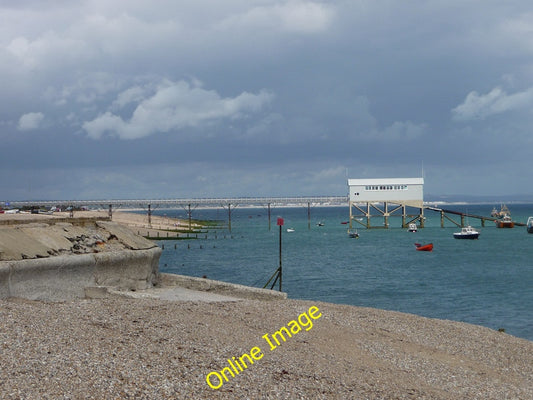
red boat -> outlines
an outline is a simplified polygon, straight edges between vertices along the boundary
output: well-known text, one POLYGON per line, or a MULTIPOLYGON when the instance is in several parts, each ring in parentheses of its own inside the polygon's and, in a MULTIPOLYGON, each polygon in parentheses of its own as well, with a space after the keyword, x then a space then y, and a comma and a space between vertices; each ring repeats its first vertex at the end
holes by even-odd
POLYGON ((431 243, 423 245, 419 243, 415 243, 416 250, 419 251, 430 251, 430 253, 433 249, 433 244, 431 243))

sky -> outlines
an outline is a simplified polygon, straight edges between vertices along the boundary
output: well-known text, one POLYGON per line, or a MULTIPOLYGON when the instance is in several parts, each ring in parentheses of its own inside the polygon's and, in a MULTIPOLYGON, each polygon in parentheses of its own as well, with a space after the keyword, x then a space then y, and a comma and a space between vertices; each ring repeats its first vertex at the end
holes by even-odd
POLYGON ((78 199, 152 199, 203 197, 347 195, 347 178, 425 177, 424 194, 498 196, 507 201, 515 194, 533 194, 533 5, 530 0, 441 0, 430 1, 344 0, 313 1, 299 0, 84 0, 0 0, 0 201, 78 199))

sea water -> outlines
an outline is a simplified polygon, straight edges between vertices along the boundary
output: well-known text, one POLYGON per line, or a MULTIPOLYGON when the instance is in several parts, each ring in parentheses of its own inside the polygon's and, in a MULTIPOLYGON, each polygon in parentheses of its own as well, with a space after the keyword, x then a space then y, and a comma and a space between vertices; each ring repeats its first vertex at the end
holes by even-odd
MULTIPOLYGON (((270 224, 266 208, 236 208, 231 211, 231 232, 228 228, 228 211, 223 209, 196 209, 192 218, 221 221, 219 228, 206 230, 193 240, 163 241, 157 243, 164 248, 160 261, 160 271, 202 277, 262 288, 280 265, 280 228, 276 224, 278 216, 284 219, 281 236, 282 289, 290 298, 316 300, 406 312, 428 317, 466 322, 482 325, 533 341, 533 234, 528 234, 525 227, 499 229, 489 220, 483 228, 479 219, 470 218, 466 222, 480 230, 479 240, 456 240, 452 235, 461 229, 446 219, 442 229, 440 213, 425 209, 425 227, 414 234, 401 227, 401 216, 389 217, 389 229, 368 229, 358 226, 359 239, 349 238, 347 234, 348 225, 341 224, 349 219, 349 211, 347 207, 312 207, 308 218, 308 207, 272 208, 270 224), (414 242, 435 244, 432 252, 415 251, 414 242), (293 228, 294 232, 287 232, 286 228, 293 228)), ((445 205, 444 208, 476 215, 490 216, 493 205, 468 205, 445 205)), ((509 204, 513 220, 525 223, 529 215, 533 215, 533 204, 509 204)), ((154 214, 185 218, 184 212, 179 210, 156 210, 154 214)), ((373 225, 383 224, 383 217, 376 217, 371 220, 373 225)), ((460 223, 460 216, 449 216, 460 223)))

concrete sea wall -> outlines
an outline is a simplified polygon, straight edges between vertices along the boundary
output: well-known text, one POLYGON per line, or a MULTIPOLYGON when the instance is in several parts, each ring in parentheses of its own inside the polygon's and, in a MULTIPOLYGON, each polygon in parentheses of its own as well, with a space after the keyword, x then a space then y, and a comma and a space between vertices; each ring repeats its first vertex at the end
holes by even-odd
POLYGON ((45 300, 54 301, 85 297, 84 289, 88 287, 101 286, 113 287, 119 290, 141 290, 153 287, 158 281, 158 266, 161 249, 152 242, 137 235, 124 226, 110 221, 72 219, 68 221, 50 219, 46 221, 30 221, 26 223, 4 224, 0 225, 0 298, 19 297, 35 300, 45 300))
POLYGON ((138 235, 125 226, 106 219, 74 218, 67 219, 49 218, 49 219, 5 221, 0 220, 0 298, 18 297, 33 300, 62 301, 80 298, 101 298, 119 295, 170 298, 180 298, 175 287, 241 299, 278 300, 288 298, 286 293, 207 279, 171 274, 160 274, 158 269, 161 250, 155 243, 138 235), (167 295, 161 294, 167 290, 167 295))
POLYGON ((55 257, 0 262, 0 298, 18 297, 36 300, 59 301, 85 297, 84 288, 98 286, 111 286, 121 290, 140 290, 150 288, 157 283, 158 265, 161 248, 156 247, 146 250, 128 250, 104 253, 53 256, 55 257))

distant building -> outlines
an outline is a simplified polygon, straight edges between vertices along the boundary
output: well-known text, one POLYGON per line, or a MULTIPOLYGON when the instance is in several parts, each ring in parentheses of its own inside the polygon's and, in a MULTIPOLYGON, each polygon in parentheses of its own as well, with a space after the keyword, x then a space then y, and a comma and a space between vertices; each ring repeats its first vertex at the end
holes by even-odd
POLYGON ((390 202, 399 204, 410 203, 406 204, 415 207, 423 207, 423 192, 424 178, 381 178, 379 179, 348 179, 349 193, 349 198, 350 202, 390 202))
POLYGON ((372 227, 370 222, 371 218, 377 216, 384 217, 384 224, 373 227, 389 227, 389 217, 398 210, 402 210, 402 227, 407 227, 407 217, 414 217, 410 222, 418 222, 422 228, 424 223, 423 210, 423 192, 424 178, 380 178, 378 179, 348 179, 350 212, 350 229, 354 220, 360 224, 368 228, 372 227), (407 215, 406 207, 419 208, 419 213, 407 215), (365 224, 361 222, 361 216, 367 219, 365 224), (379 213, 371 215, 371 208, 379 213), (353 214, 352 209, 358 210, 358 214, 353 214), (382 209, 378 207, 378 203, 384 204, 382 209))

